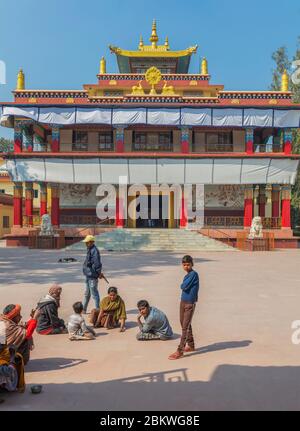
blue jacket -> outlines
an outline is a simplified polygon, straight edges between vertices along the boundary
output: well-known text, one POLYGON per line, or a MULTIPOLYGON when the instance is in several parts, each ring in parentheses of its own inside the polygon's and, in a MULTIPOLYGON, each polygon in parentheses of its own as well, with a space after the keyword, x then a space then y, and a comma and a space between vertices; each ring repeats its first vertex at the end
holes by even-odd
POLYGON ((98 279, 99 275, 100 275, 102 270, 102 266, 101 259, 99 251, 95 245, 91 246, 93 247, 87 249, 87 253, 86 258, 83 265, 83 272, 87 279, 98 279))
POLYGON ((191 272, 187 273, 181 285, 182 292, 181 299, 183 301, 194 304, 198 301, 199 283, 199 277, 197 272, 193 270, 191 272))

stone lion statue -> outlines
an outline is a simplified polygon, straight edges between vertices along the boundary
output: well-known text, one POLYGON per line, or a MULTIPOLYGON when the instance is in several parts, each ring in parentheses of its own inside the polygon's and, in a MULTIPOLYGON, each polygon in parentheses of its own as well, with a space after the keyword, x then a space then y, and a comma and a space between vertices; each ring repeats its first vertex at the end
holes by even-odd
POLYGON ((262 221, 261 217, 257 217, 259 216, 253 218, 251 226, 250 233, 248 238, 250 239, 263 238, 263 230, 262 221))
POLYGON ((49 214, 44 214, 42 217, 41 224, 41 228, 40 235, 43 236, 49 236, 54 235, 54 232, 49 214))

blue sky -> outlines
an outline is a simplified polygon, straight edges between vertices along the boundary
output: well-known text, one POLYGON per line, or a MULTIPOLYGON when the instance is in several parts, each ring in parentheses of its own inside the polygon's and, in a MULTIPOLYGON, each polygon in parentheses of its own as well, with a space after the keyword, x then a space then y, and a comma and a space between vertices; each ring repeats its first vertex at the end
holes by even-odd
MULTIPOLYGON (((141 34, 147 42, 150 35, 153 17, 157 20, 159 37, 163 40, 167 34, 172 49, 182 49, 195 44, 199 45, 198 54, 192 58, 191 72, 199 71, 200 57, 207 56, 212 83, 225 85, 227 90, 266 90, 270 84, 273 64, 271 58, 272 52, 284 44, 292 55, 295 50, 297 38, 300 34, 300 0, 288 0, 284 2, 277 0, 252 0, 248 2, 235 0, 150 0, 47 0, 0 0, 0 59, 6 63, 6 85, 0 85, 0 101, 12 101, 11 90, 15 88, 17 72, 21 66, 26 74, 26 87, 34 89, 80 89, 85 83, 95 83, 101 56, 106 55, 108 72, 117 72, 117 66, 114 56, 109 52, 108 45, 112 44, 127 49, 136 49, 141 34)), ((0 126, 0 136, 12 136, 8 131, 0 126)))

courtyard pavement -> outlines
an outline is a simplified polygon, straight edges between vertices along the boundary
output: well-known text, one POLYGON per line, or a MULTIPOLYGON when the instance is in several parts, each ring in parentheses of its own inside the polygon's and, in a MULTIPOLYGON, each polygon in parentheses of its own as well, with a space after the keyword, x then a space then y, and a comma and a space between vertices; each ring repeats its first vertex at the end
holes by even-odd
MULTIPOLYGON (((270 253, 226 253, 216 252, 194 253, 196 270, 200 273, 201 291, 193 322, 197 351, 177 361, 168 361, 168 355, 176 350, 180 329, 178 314, 180 296, 179 285, 184 274, 180 264, 181 253, 103 253, 104 271, 111 285, 115 285, 126 302, 128 313, 128 330, 123 334, 117 331, 97 330, 98 336, 95 341, 69 342, 67 335, 47 336, 34 335, 35 349, 26 370, 26 394, 0 394, 0 410, 203 410, 276 410, 300 408, 300 346, 292 343, 292 322, 300 319, 300 250, 281 251, 270 253), (176 334, 176 339, 168 342, 136 342, 136 301, 143 298, 166 312, 176 334), (43 392, 37 396, 30 393, 30 384, 43 384, 43 392)), ((30 311, 55 281, 63 286, 61 316, 66 320, 72 311, 71 307, 74 302, 82 299, 84 282, 81 270, 84 253, 59 251, 30 251, 24 248, 6 248, 0 247, 0 310, 9 303, 21 303, 24 320, 28 318, 30 311), (58 263, 58 258, 74 256, 79 262, 67 264, 58 263)), ((105 294, 107 286, 101 281, 101 296, 105 294)))

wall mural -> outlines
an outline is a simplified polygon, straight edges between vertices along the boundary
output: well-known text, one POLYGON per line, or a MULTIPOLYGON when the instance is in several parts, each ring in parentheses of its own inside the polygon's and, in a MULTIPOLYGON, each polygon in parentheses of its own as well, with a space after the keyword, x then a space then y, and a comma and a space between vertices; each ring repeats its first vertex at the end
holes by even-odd
POLYGON ((96 204, 99 199, 96 195, 97 185, 83 184, 65 184, 61 185, 60 192, 60 203, 61 207, 78 207, 95 208, 96 204))
POLYGON ((205 185, 205 208, 221 208, 243 209, 244 205, 244 189, 239 185, 205 185))
MULTIPOLYGON (((244 190, 242 186, 238 185, 205 185, 205 208, 220 208, 243 209, 244 205, 244 190)), ((97 185, 81 184, 66 184, 61 185, 60 198, 60 203, 61 207, 76 207, 95 208, 99 199, 96 195, 97 185)))

